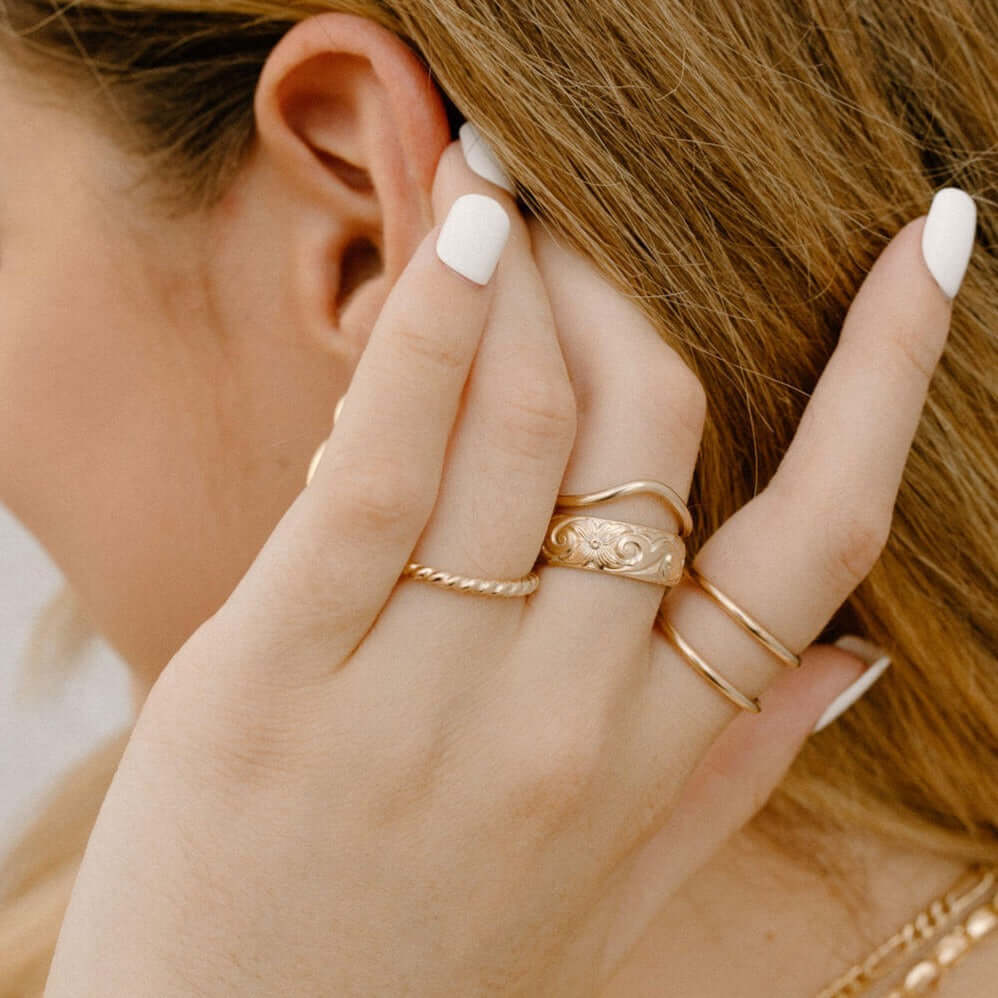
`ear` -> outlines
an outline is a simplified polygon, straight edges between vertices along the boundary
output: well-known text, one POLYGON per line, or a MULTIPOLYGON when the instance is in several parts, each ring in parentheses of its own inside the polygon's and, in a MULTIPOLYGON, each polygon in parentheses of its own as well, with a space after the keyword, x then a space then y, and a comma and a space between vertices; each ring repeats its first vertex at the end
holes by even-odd
POLYGON ((313 16, 295 25, 272 50, 260 76, 255 96, 258 150, 281 189, 281 210, 292 214, 283 220, 293 251, 292 288, 305 328, 297 331, 318 337, 326 348, 359 356, 386 296, 433 223, 431 191, 438 160, 451 139, 445 105, 424 64, 399 37, 371 20, 348 14, 330 13, 313 16))

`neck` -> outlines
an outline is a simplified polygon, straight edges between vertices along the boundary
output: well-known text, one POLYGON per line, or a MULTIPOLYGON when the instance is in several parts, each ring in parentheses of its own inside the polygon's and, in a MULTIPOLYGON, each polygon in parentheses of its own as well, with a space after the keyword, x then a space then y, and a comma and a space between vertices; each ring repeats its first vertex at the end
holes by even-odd
POLYGON ((641 941, 624 962, 600 998, 662 998, 667 995, 695 995, 699 998, 812 998, 852 964, 861 961, 931 901, 945 893, 969 864, 927 853, 901 849, 872 836, 844 835, 830 843, 833 854, 849 871, 848 883, 838 885, 787 857, 753 831, 751 825, 736 836, 660 908, 641 941))

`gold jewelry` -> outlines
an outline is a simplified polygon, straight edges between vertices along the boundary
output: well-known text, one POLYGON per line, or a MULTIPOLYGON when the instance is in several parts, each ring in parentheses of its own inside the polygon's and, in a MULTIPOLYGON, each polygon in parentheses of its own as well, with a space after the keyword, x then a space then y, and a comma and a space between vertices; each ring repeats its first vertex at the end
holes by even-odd
POLYGON ((943 970, 955 964, 972 946, 998 927, 998 867, 974 864, 957 880, 941 898, 935 900, 870 954, 866 959, 852 967, 818 994, 815 998, 854 998, 870 986, 903 968, 903 959, 935 937, 945 923, 955 918, 962 918, 962 922, 939 939, 931 957, 919 959, 906 970, 900 989, 893 990, 886 998, 902 998, 923 993, 936 982, 943 970))
MULTIPOLYGON (((321 461, 327 441, 323 441, 318 447, 311 460, 306 479, 306 488, 310 485, 318 466, 321 461)), ((336 423, 340 416, 346 399, 346 394, 340 397, 334 410, 333 426, 335 427, 336 423)))
POLYGON ((800 668, 801 658, 788 648, 752 617, 702 575, 692 564, 688 564, 685 569, 687 576, 706 593, 713 598, 728 615, 737 622, 762 645, 785 664, 792 668, 800 668))
POLYGON ((679 536, 658 528, 629 522, 566 514, 557 514, 551 519, 538 561, 544 563, 624 576, 668 587, 674 586, 681 580, 686 546, 679 536))
POLYGON ((409 562, 403 571, 402 576, 429 583, 465 594, 487 596, 507 597, 511 598, 530 595, 537 590, 540 582, 539 576, 534 571, 517 580, 496 580, 482 579, 453 574, 414 562, 409 562))
POLYGON ((312 458, 308 471, 306 481, 306 488, 309 486, 321 461, 326 443, 324 440, 319 446, 312 458))
POLYGON ((669 486, 661 482, 650 480, 640 480, 630 482, 598 492, 586 494, 558 494, 556 505, 570 508, 587 506, 622 496, 638 493, 650 493, 662 498, 679 519, 681 524, 680 536, 684 538, 692 533, 693 527, 692 517, 687 505, 679 494, 669 486))
POLYGON ((665 617, 663 608, 660 608, 656 619, 666 636, 690 665, 717 690, 740 708, 758 714, 762 709, 758 699, 748 697, 735 688, 731 683, 715 671, 685 640, 665 617))

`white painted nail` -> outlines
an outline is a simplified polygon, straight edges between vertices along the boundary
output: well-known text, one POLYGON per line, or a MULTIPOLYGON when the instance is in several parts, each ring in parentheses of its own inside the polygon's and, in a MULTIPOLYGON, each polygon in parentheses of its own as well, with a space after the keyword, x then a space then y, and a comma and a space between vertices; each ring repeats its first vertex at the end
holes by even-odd
POLYGON ((956 296, 964 277, 974 245, 976 222, 976 206, 974 201, 963 189, 948 187, 938 191, 933 198, 922 234, 922 251, 924 260, 929 270, 947 298, 951 300, 956 296))
POLYGON ((451 269, 478 284, 485 285, 490 281, 509 236, 511 225, 509 216, 499 202, 488 196, 473 193, 461 196, 453 204, 439 234, 436 246, 437 256, 451 269))
POLYGON ((487 180, 503 188, 515 197, 515 186, 504 169, 495 156, 489 144, 473 124, 466 121, 458 131, 466 163, 473 172, 487 180))
POLYGON ((818 732, 838 718, 870 689, 891 664, 891 656, 872 643, 851 635, 845 635, 833 643, 867 662, 872 662, 859 678, 836 697, 819 718, 812 730, 812 734, 818 732))

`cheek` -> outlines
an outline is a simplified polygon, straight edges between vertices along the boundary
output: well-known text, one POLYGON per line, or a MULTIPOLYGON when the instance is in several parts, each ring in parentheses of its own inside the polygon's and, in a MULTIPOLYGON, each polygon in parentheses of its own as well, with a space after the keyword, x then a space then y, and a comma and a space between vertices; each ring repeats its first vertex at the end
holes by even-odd
POLYGON ((74 259, 63 252, 47 267, 25 254, 5 270, 0 288, 0 386, 7 411, 0 432, 0 495, 13 506, 36 511, 46 506, 46 496, 61 489, 64 504, 77 504, 89 493, 99 494, 99 480, 112 470, 107 460, 136 415, 128 412, 128 386, 138 378, 142 352, 138 337, 129 335, 131 323, 99 255, 74 259))
POLYGON ((177 628, 185 628, 191 611, 175 606, 175 595, 197 586, 177 587, 178 578, 196 578, 196 567, 212 506, 203 469, 212 446, 213 406, 208 373, 199 370, 199 359, 177 340, 156 309, 139 303, 154 299, 130 280, 116 258, 90 248, 72 257, 65 250, 46 266, 24 253, 17 267, 9 256, 0 275, 0 499, 40 541, 81 594, 100 627, 122 655, 134 661, 162 653, 145 647, 151 618, 161 626, 178 614, 177 628))

